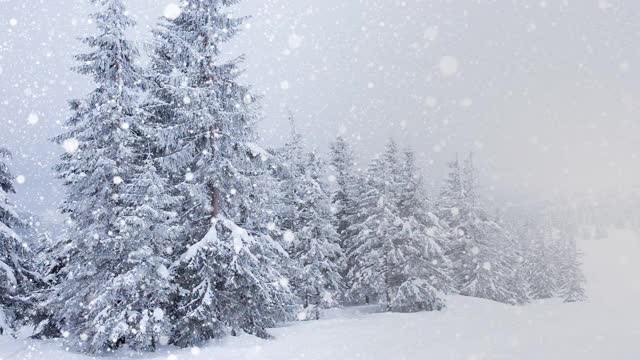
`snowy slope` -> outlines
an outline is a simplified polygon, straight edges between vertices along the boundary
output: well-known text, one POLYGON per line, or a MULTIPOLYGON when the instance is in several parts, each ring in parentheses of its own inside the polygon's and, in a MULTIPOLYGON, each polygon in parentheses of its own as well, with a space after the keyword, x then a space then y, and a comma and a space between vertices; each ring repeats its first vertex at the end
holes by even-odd
MULTIPOLYGON (((630 258, 640 250, 639 239, 631 232, 615 231, 608 240, 584 242, 583 247, 586 253, 585 263, 591 298, 590 302, 575 304, 563 304, 557 301, 540 302, 523 307, 513 307, 483 300, 461 297, 450 297, 448 310, 438 313, 398 314, 374 314, 371 308, 353 308, 331 311, 325 320, 299 323, 272 330, 277 340, 264 341, 250 336, 230 338, 214 343, 203 349, 166 349, 159 353, 143 356, 144 359, 215 359, 219 360, 244 359, 277 360, 363 359, 370 360, 397 359, 460 359, 469 360, 492 359, 543 359, 547 360, 592 359, 636 360, 640 358, 640 313, 632 304, 640 294, 640 287, 637 278, 640 271, 630 258)), ((82 355, 66 353, 57 343, 26 340, 16 340, 0 336, 0 360, 21 359, 73 360, 89 359, 82 355)), ((125 358, 132 354, 120 353, 125 358)))

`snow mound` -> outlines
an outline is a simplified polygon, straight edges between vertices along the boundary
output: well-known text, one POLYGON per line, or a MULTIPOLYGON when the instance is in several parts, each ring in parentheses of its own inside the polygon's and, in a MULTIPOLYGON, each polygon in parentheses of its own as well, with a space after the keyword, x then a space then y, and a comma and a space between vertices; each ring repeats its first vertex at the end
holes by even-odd
MULTIPOLYGON (((522 307, 506 305, 486 300, 459 296, 447 296, 447 308, 443 311, 405 314, 391 313, 380 313, 377 306, 351 307, 327 310, 322 313, 321 320, 295 323, 269 331, 275 336, 275 340, 264 340, 248 335, 226 338, 197 349, 164 348, 153 354, 137 355, 122 351, 109 359, 205 359, 228 360, 243 359, 266 360, 296 359, 315 360, 339 360, 358 359, 377 360, 396 359, 415 360, 434 359, 533 360, 602 359, 635 360, 640 358, 637 341, 640 337, 640 312, 632 304, 638 297, 628 297, 637 293, 636 280, 638 272, 629 272, 638 266, 629 261, 620 261, 621 256, 631 256, 640 246, 637 236, 629 232, 613 232, 606 242, 584 242, 582 247, 585 252, 585 269, 593 296, 588 302, 567 304, 555 299, 536 302, 522 307), (618 292, 626 296, 605 296, 615 285, 618 292), (603 251, 603 247, 616 250, 603 251)), ((89 360, 87 356, 66 352, 57 341, 18 340, 0 335, 0 359, 89 360)))

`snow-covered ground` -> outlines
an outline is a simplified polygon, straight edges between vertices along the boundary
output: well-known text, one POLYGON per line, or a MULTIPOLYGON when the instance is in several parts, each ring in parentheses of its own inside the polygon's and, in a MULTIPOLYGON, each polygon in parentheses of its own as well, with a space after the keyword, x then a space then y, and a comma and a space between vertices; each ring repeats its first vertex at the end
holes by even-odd
MULTIPOLYGON (((640 359, 640 310, 636 307, 640 295, 640 263, 635 260, 640 252, 640 240, 633 232, 613 231, 608 240, 585 241, 582 246, 586 254, 585 263, 590 301, 577 304, 563 304, 556 300, 537 303, 523 307, 513 307, 483 300, 460 297, 450 297, 447 311, 430 313, 406 314, 376 314, 369 308, 353 308, 331 311, 320 321, 298 323, 272 330, 276 340, 262 340, 249 336, 225 339, 201 349, 167 349, 159 353, 138 357, 145 359, 206 359, 227 360, 252 359, 269 360, 362 359, 366 360, 401 359, 458 359, 469 360, 492 359, 519 359, 572 360, 599 359, 633 360, 640 359)), ((27 359, 65 360, 88 359, 83 355, 66 353, 57 343, 28 340, 16 340, 0 336, 0 360, 27 359)), ((129 358, 133 354, 119 353, 123 357, 129 358)))

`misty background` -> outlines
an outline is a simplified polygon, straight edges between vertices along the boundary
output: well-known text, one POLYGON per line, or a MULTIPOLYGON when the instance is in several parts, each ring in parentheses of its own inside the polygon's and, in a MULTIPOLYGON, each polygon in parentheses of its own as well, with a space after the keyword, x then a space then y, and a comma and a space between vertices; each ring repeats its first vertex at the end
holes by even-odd
MULTIPOLYGON (((265 147, 282 144, 289 131, 288 113, 295 114, 297 128, 305 136, 307 145, 325 153, 329 142, 339 133, 352 141, 363 164, 383 148, 389 136, 415 148, 433 192, 439 187, 448 160, 473 150, 482 174, 483 192, 491 197, 517 202, 550 199, 578 194, 628 190, 640 185, 640 121, 637 117, 640 97, 639 1, 592 0, 556 1, 481 0, 471 1, 431 0, 244 0, 237 8, 236 15, 251 15, 242 34, 225 49, 229 57, 246 54, 244 81, 262 96, 263 120, 259 126, 265 147)), ((90 7, 82 0, 0 0, 0 143, 13 151, 12 171, 18 178, 16 201, 27 209, 46 218, 54 218, 62 193, 52 169, 63 149, 48 140, 62 131, 60 125, 68 115, 67 101, 91 91, 89 80, 72 72, 73 55, 85 50, 77 38, 93 30, 87 20, 90 7)), ((142 49, 151 29, 171 0, 128 0, 130 11, 139 23, 132 35, 142 49)))

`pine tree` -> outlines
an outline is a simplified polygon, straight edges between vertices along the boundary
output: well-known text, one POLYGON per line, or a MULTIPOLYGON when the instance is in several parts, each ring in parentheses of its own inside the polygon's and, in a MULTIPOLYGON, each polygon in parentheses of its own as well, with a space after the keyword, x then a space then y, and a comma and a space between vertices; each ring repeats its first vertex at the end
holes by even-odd
MULTIPOLYGON (((445 251, 454 268, 460 268, 463 260, 461 258, 465 251, 465 230, 461 227, 470 212, 469 205, 470 201, 467 197, 464 180, 460 163, 456 155, 456 159, 448 164, 449 168, 448 176, 438 198, 435 211, 439 221, 444 226, 447 239, 445 245, 445 251)), ((454 282, 454 285, 457 289, 458 284, 454 282)))
POLYGON ((29 247, 14 229, 20 226, 22 222, 9 199, 8 195, 15 192, 13 185, 13 178, 6 163, 11 154, 6 148, 0 146, 0 335, 16 329, 18 324, 28 321, 32 314, 33 304, 29 295, 40 282, 40 277, 35 268, 35 258, 29 247))
POLYGON ((153 350, 169 332, 170 324, 163 314, 169 305, 170 284, 167 267, 171 265, 167 250, 174 234, 171 224, 176 215, 167 209, 176 203, 166 197, 164 185, 157 175, 147 150, 150 140, 146 134, 145 115, 140 109, 142 94, 140 70, 135 63, 139 51, 125 38, 125 32, 135 24, 128 16, 122 0, 91 0, 98 8, 91 16, 96 22, 98 34, 84 39, 91 52, 77 56, 79 73, 92 77, 97 88, 83 99, 71 101, 72 115, 66 124, 68 132, 54 139, 68 150, 56 168, 68 191, 62 210, 70 218, 68 260, 63 272, 64 278, 52 288, 52 302, 46 301, 41 305, 53 311, 51 326, 57 327, 73 347, 92 353, 98 353, 115 348, 125 343, 132 349, 153 350))
MULTIPOLYGON (((412 215, 403 218, 400 213, 401 199, 406 192, 402 182, 403 167, 396 144, 392 140, 388 145, 383 157, 374 159, 370 164, 364 194, 358 203, 357 211, 361 214, 363 221, 354 223, 352 227, 356 236, 348 252, 349 259, 353 265, 348 274, 354 298, 364 298, 366 302, 377 300, 389 311, 441 310, 445 304, 439 296, 440 290, 434 287, 435 277, 433 258, 435 248, 428 249, 434 243, 426 239, 423 225, 412 215)), ((442 254, 436 251, 438 257, 442 254)))
POLYGON ((331 202, 334 209, 335 216, 336 229, 341 239, 342 248, 347 248, 350 239, 353 235, 348 232, 350 222, 354 214, 354 207, 357 202, 359 184, 354 167, 355 160, 352 148, 343 137, 338 137, 330 144, 331 158, 331 164, 335 173, 335 182, 336 188, 331 197, 331 202))
MULTIPOLYGON (((329 308, 337 306, 344 290, 344 285, 340 266, 343 262, 343 254, 338 235, 332 222, 330 199, 325 186, 321 180, 323 165, 314 153, 308 153, 306 161, 304 178, 305 184, 302 196, 303 201, 299 208, 299 216, 303 225, 296 235, 296 246, 294 251, 293 258, 298 260, 302 271, 299 278, 297 292, 302 301, 305 308, 329 308)), ((318 319, 319 314, 315 313, 318 319)))
POLYGON ((496 222, 473 212, 474 217, 464 224, 465 234, 465 245, 456 274, 459 291, 464 295, 484 298, 506 303, 518 304, 525 301, 524 294, 514 280, 518 270, 517 258, 514 249, 514 241, 506 230, 496 222))
MULTIPOLYGON (((356 227, 351 225, 363 222, 362 214, 357 211, 360 198, 364 196, 365 182, 362 176, 355 170, 355 158, 352 147, 343 137, 338 137, 330 145, 330 163, 335 177, 335 181, 332 185, 333 191, 331 197, 332 210, 334 214, 334 222, 336 230, 340 238, 340 246, 345 254, 344 258, 344 262, 341 266, 343 278, 347 287, 350 288, 349 279, 348 274, 355 265, 352 261, 355 258, 346 256, 348 249, 352 247, 354 239, 357 234, 356 227)), ((349 292, 344 294, 345 298, 345 302, 350 303, 356 299, 349 299, 349 292)))
POLYGON ((558 288, 557 279, 557 273, 556 262, 554 258, 558 254, 554 254, 545 242, 544 238, 533 240, 529 247, 527 257, 525 261, 525 266, 530 295, 532 299, 545 299, 555 297, 558 288))
POLYGON ((462 218, 461 211, 467 211, 468 202, 461 166, 456 155, 456 160, 448 164, 449 168, 449 173, 439 197, 437 206, 438 216, 452 229, 456 228, 462 218))
POLYGON ((291 138, 279 152, 283 169, 280 174, 284 211, 281 216, 285 227, 293 237, 289 248, 291 257, 296 263, 297 273, 292 277, 294 290, 302 302, 303 309, 298 318, 307 319, 319 318, 319 309, 337 306, 344 290, 344 285, 341 270, 344 255, 333 221, 330 198, 325 184, 322 179, 325 175, 324 164, 313 152, 307 153, 302 149, 303 138, 293 128, 291 138))
MULTIPOLYGON (((306 184, 305 181, 305 153, 303 147, 303 139, 302 135, 296 132, 295 127, 294 119, 290 116, 291 132, 289 137, 282 148, 276 150, 277 158, 277 170, 275 176, 278 179, 280 192, 278 215, 279 219, 278 224, 284 230, 289 232, 287 238, 301 230, 302 224, 299 213, 303 199, 306 184)), ((284 245, 288 248, 287 249, 291 250, 294 244, 290 241, 284 245)))
POLYGON ((347 249, 348 262, 351 266, 347 275, 348 283, 350 287, 350 295, 354 300, 369 303, 377 300, 390 302, 390 295, 385 298, 379 298, 385 296, 388 290, 387 281, 387 272, 389 268, 386 263, 387 250, 385 246, 391 239, 392 235, 400 231, 395 225, 395 210, 392 203, 384 196, 388 194, 383 177, 387 175, 385 169, 383 159, 375 158, 369 163, 362 196, 358 201, 357 212, 364 221, 352 223, 349 230, 357 234, 347 249))
POLYGON ((285 265, 287 254, 270 235, 269 225, 273 220, 271 205, 265 204, 263 195, 269 185, 269 173, 265 159, 269 155, 255 144, 255 99, 246 87, 239 84, 241 58, 225 62, 220 57, 220 47, 234 37, 244 20, 230 16, 228 7, 238 2, 233 0, 203 0, 184 6, 176 19, 163 21, 159 29, 154 32, 151 77, 154 83, 152 94, 158 105, 154 111, 153 125, 161 154, 158 161, 161 173, 184 201, 177 211, 185 230, 175 249, 179 257, 172 267, 178 289, 174 299, 177 311, 173 316, 178 319, 171 342, 180 346, 189 346, 229 333, 246 332, 267 337, 266 329, 287 318, 293 298, 287 285, 285 265))
POLYGON ((485 298, 507 303, 526 303, 526 290, 517 280, 521 275, 521 257, 517 243, 511 234, 499 221, 491 219, 478 203, 476 191, 474 164, 470 156, 461 167, 457 160, 450 165, 451 170, 439 202, 439 211, 449 228, 449 242, 448 253, 454 264, 454 278, 459 292, 464 295, 485 298))
POLYGON ((581 259, 582 255, 573 241, 571 243, 565 244, 560 252, 562 259, 559 269, 560 278, 558 286, 559 290, 558 293, 567 303, 585 301, 587 298, 586 292, 584 286, 586 279, 581 269, 582 265, 581 259))
POLYGON ((411 233, 407 235, 406 242, 417 241, 415 245, 419 248, 423 248, 424 267, 421 273, 417 276, 428 280, 435 290, 440 293, 446 293, 453 292, 455 288, 451 274, 452 263, 446 254, 446 247, 447 243, 446 232, 435 215, 429 212, 425 194, 423 180, 416 165, 414 152, 408 147, 403 153, 400 160, 401 166, 399 173, 398 213, 400 217, 406 224, 410 225, 411 233))

